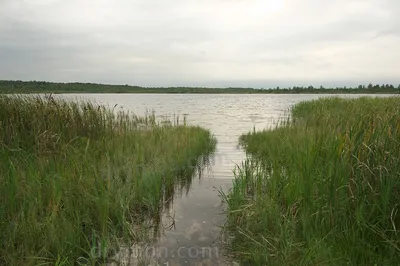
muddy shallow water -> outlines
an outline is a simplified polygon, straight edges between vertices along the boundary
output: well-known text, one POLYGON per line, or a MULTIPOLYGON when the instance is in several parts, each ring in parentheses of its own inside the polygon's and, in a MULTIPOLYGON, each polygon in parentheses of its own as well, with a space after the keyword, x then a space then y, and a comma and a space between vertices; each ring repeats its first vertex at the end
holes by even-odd
MULTIPOLYGON (((89 99, 101 104, 132 111, 138 115, 143 115, 148 111, 154 110, 156 115, 171 118, 177 115, 181 117, 186 116, 189 124, 198 125, 210 130, 218 141, 215 153, 208 167, 205 167, 201 175, 194 176, 188 193, 176 193, 173 202, 168 211, 166 208, 162 217, 163 231, 155 244, 146 249, 134 247, 116 256, 118 261, 115 265, 149 265, 149 262, 138 264, 138 253, 146 252, 153 265, 233 265, 224 254, 220 227, 224 221, 224 207, 221 202, 220 191, 228 192, 232 185, 233 171, 236 165, 241 163, 246 157, 245 153, 238 145, 238 137, 242 134, 254 130, 260 130, 276 126, 279 119, 285 117, 289 108, 297 102, 325 97, 330 95, 312 95, 308 94, 286 95, 229 95, 207 94, 66 94, 59 97, 71 99, 89 99)), ((340 95, 340 97, 358 97, 362 95, 340 95)))

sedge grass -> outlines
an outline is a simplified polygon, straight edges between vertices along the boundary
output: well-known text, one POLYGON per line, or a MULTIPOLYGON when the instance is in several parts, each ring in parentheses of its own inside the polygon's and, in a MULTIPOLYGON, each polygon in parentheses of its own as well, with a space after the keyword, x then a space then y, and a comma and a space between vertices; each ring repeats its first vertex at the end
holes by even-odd
POLYGON ((245 265, 398 265, 400 258, 400 98, 370 98, 364 97, 357 99, 326 98, 297 104, 291 109, 292 117, 276 129, 242 135, 240 140, 250 156, 236 171, 233 190, 230 194, 224 195, 229 207, 227 229, 232 237, 229 248, 232 254, 245 265))
POLYGON ((87 102, 72 102, 45 97, 9 96, 1 95, 0 103, 0 265, 94 265, 103 263, 122 242, 125 246, 140 239, 156 221, 167 193, 171 194, 177 183, 190 179, 201 158, 213 152, 215 141, 210 132, 201 128, 173 123, 162 125, 156 122, 154 115, 139 117, 123 112, 116 114, 110 109, 87 102))

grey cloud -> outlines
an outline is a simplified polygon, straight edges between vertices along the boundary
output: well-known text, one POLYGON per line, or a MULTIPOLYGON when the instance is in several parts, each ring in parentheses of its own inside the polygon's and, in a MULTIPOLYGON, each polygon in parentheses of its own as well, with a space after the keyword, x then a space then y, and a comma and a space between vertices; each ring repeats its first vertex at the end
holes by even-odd
POLYGON ((400 57, 400 51, 396 44, 400 35, 399 4, 397 0, 353 0, 349 1, 339 0, 327 1, 307 0, 303 1, 287 0, 214 1, 210 0, 198 1, 191 0, 151 1, 117 1, 99 0, 77 1, 38 0, 34 2, 18 0, 0 0, 0 79, 31 79, 125 83, 148 86, 177 85, 224 84, 228 86, 238 84, 262 84, 274 82, 295 83, 305 79, 309 82, 367 82, 367 78, 382 82, 389 79, 396 81, 400 74, 395 68, 400 57), (382 72, 382 59, 387 67, 392 66, 390 72, 382 72))

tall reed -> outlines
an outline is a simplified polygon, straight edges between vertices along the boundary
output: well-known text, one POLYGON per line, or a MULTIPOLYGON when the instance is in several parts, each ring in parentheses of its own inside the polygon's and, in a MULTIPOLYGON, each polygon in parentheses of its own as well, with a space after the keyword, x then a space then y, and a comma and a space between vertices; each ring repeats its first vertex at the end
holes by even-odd
POLYGON ((292 117, 281 126, 273 130, 246 134, 241 137, 241 141, 251 157, 236 169, 236 176, 232 193, 224 196, 229 206, 227 229, 232 234, 231 251, 239 257, 244 264, 261 265, 398 265, 400 256, 400 98, 364 98, 355 99, 326 98, 297 104, 291 109, 292 117))
POLYGON ((117 250, 120 245, 140 241, 150 230, 148 226, 156 227, 160 211, 166 199, 181 182, 188 181, 200 165, 200 160, 213 152, 215 140, 209 131, 196 127, 176 124, 162 125, 156 122, 155 116, 138 117, 125 112, 115 113, 110 109, 88 102, 72 102, 46 97, 8 96, 0 95, 0 265, 93 265, 105 263, 113 250, 117 250))

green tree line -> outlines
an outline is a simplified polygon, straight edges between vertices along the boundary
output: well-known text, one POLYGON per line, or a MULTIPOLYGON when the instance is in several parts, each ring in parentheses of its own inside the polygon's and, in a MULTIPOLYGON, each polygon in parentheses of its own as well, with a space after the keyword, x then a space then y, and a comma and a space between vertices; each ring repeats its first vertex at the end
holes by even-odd
POLYGON ((289 93, 334 93, 383 93, 396 94, 400 93, 400 85, 396 86, 389 84, 375 84, 361 85, 354 87, 329 87, 297 86, 282 88, 279 87, 258 89, 252 88, 233 87, 223 88, 189 87, 144 87, 128 85, 118 85, 87 83, 81 83, 77 82, 73 83, 48 82, 44 81, 32 81, 10 80, 0 80, 0 93, 232 93, 289 93))

